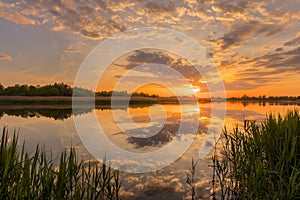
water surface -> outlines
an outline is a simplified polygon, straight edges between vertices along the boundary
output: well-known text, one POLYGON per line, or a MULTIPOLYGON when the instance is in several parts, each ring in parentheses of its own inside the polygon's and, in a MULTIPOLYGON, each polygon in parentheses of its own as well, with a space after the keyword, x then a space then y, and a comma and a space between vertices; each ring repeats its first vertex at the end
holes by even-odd
MULTIPOLYGON (((156 151, 174 140, 183 115, 197 117, 199 121, 198 132, 190 147, 183 155, 170 165, 157 171, 141 174, 121 173, 122 184, 123 188, 121 194, 124 199, 180 199, 187 198, 190 194, 190 189, 186 182, 186 172, 190 167, 192 158, 197 159, 199 151, 208 130, 211 117, 211 103, 200 104, 197 108, 190 105, 162 105, 167 117, 164 124, 155 135, 145 138, 138 138, 133 134, 139 134, 142 129, 131 130, 131 134, 127 134, 117 126, 113 117, 112 111, 108 106, 98 107, 96 109, 82 108, 75 113, 76 117, 89 118, 96 115, 99 123, 110 140, 119 147, 127 151, 143 153, 156 151)), ((44 145, 47 151, 52 150, 52 154, 56 155, 66 148, 74 146, 82 159, 92 159, 92 156, 83 145, 75 128, 74 121, 74 113, 70 107, 24 106, 19 106, 3 107, 0 107, 0 123, 9 127, 11 131, 15 130, 19 131, 19 141, 26 140, 26 148, 29 152, 33 152, 37 144, 44 145)), ((242 126, 245 119, 260 121, 264 120, 267 113, 285 113, 289 110, 298 109, 298 105, 260 103, 219 102, 216 107, 221 109, 225 103, 227 108, 226 113, 225 124, 229 130, 238 125, 242 126)), ((149 133, 156 124, 151 124, 151 120, 156 120, 160 121, 163 116, 160 112, 152 112, 150 117, 149 112, 154 111, 152 106, 136 106, 128 108, 119 108, 113 111, 121 116, 129 112, 132 120, 141 127, 145 126, 149 127, 149 133)), ((208 198, 211 187, 210 184, 211 170, 209 167, 211 160, 209 155, 199 161, 196 180, 197 182, 197 195, 201 198, 208 198)), ((129 121, 122 117, 120 122, 125 127, 129 121)))

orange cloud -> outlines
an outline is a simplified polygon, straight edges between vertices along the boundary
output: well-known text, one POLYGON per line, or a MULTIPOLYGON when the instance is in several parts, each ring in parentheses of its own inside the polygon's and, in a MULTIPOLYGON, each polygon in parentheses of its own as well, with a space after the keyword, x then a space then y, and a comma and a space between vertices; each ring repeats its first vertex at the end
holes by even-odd
POLYGON ((69 49, 65 49, 64 52, 69 53, 78 53, 82 51, 76 49, 68 48, 69 49))
POLYGON ((2 54, 0 54, 0 60, 11 61, 12 61, 12 57, 8 55, 2 54))
POLYGON ((17 5, 12 3, 11 4, 0 2, 0 17, 1 17, 9 21, 11 21, 17 24, 23 24, 32 25, 36 24, 36 22, 35 20, 31 18, 26 16, 19 11, 16 7, 17 7, 17 5))

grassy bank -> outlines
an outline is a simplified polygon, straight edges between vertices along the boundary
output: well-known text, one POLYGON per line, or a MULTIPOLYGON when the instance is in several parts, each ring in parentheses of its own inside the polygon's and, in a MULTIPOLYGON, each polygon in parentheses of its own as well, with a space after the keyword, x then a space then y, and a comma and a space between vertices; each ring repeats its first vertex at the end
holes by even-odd
POLYGON ((282 199, 289 200, 300 199, 300 119, 299 112, 293 111, 284 116, 276 115, 269 115, 264 123, 258 124, 251 122, 246 122, 243 129, 236 128, 232 133, 228 133, 226 129, 224 130, 223 150, 221 154, 215 153, 213 157, 213 195, 214 199, 282 199))
POLYGON ((47 158, 46 153, 37 146, 35 152, 30 154, 24 151, 24 143, 21 149, 18 148, 18 137, 15 132, 11 137, 8 133, 8 130, 4 126, 0 143, 0 199, 105 199, 119 199, 120 182, 118 172, 102 164, 82 161, 78 162, 75 150, 72 148, 68 151, 61 152, 59 165, 55 166, 52 158, 47 158))

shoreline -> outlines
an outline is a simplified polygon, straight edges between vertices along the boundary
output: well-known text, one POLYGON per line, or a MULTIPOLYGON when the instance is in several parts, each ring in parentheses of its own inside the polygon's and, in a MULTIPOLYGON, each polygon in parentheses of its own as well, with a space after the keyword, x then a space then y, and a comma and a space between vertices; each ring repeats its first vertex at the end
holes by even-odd
MULTIPOLYGON (((0 96, 0 105, 14 105, 18 104, 23 105, 72 105, 72 103, 77 105, 89 105, 93 102, 95 102, 95 105, 111 105, 111 97, 83 97, 61 96, 0 96)), ((129 103, 131 105, 148 104, 152 105, 153 104, 178 104, 179 102, 176 97, 131 97, 129 103)), ((114 102, 116 104, 125 105, 129 97, 115 97, 114 102)), ((191 103, 195 100, 193 98, 185 97, 181 97, 181 103, 191 103)), ((206 102, 210 102, 210 100, 205 100, 206 102)))
MULTIPOLYGON (((90 106, 91 102, 95 102, 95 106, 100 105, 107 106, 111 105, 111 97, 83 97, 61 96, 0 96, 0 106, 2 107, 7 105, 11 106, 18 105, 25 105, 48 106, 55 105, 55 107, 60 106, 67 106, 72 107, 72 104, 75 104, 79 106, 90 106)), ((267 103, 271 105, 273 104, 292 105, 300 105, 300 100, 286 100, 264 99, 256 99, 252 100, 234 99, 229 98, 227 99, 210 99, 207 98, 203 99, 198 99, 198 103, 224 102, 227 102, 247 104, 258 103, 263 104, 267 103)), ((179 104, 178 98, 174 97, 131 97, 129 103, 131 105, 141 105, 164 104, 179 104)), ((128 97, 117 97, 113 100, 116 105, 125 105, 128 97)), ((194 102, 194 98, 186 97, 181 97, 180 99, 182 104, 188 104, 194 102)))

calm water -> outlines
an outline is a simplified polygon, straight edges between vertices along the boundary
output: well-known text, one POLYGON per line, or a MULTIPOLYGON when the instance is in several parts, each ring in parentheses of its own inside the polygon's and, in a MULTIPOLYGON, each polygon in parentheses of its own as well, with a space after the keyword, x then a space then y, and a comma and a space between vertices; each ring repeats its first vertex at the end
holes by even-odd
MULTIPOLYGON (((159 130, 157 134, 147 138, 138 138, 131 134, 138 134, 141 129, 135 129, 130 135, 125 133, 116 125, 113 117, 112 110, 106 107, 100 107, 96 109, 81 109, 75 114, 77 118, 88 119, 96 115, 99 123, 108 138, 119 147, 131 152, 151 152, 159 149, 168 144, 174 139, 180 123, 182 115, 194 117, 196 116, 199 120, 198 133, 189 149, 178 159, 170 165, 162 169, 152 172, 141 174, 121 173, 122 184, 123 188, 122 193, 123 199, 188 199, 190 190, 189 186, 185 183, 186 179, 186 172, 190 167, 192 158, 197 159, 200 146, 202 145, 205 134, 209 127, 211 116, 211 103, 201 104, 199 109, 189 105, 183 105, 180 109, 180 105, 162 105, 167 117, 165 123, 159 130)), ((71 145, 75 146, 81 158, 86 159, 91 159, 93 158, 82 144, 74 125, 74 116, 71 108, 56 107, 48 108, 44 107, 34 108, 18 106, 12 107, 0 107, 0 124, 8 126, 11 131, 15 129, 19 131, 19 141, 26 140, 26 148, 30 152, 34 151, 36 144, 44 144, 47 151, 52 150, 53 155, 56 155, 64 149, 71 145)), ((296 105, 280 105, 260 104, 256 103, 252 104, 221 102, 216 106, 221 108, 226 104, 226 114, 225 123, 229 130, 234 126, 241 125, 244 119, 250 119, 260 121, 264 119, 267 113, 275 112, 284 113, 295 108, 300 108, 296 105)), ((132 120, 138 125, 142 127, 146 126, 150 127, 154 127, 150 120, 156 120, 161 121, 162 116, 161 112, 156 111, 155 106, 146 106, 142 107, 120 108, 114 111, 117 115, 122 116, 129 112, 132 120), (151 118, 148 112, 152 113, 151 118)), ((197 195, 201 198, 205 198, 209 197, 211 170, 208 166, 211 161, 208 156, 199 161, 197 173, 197 195)), ((119 121, 125 128, 128 123, 126 119, 121 117, 119 121)))

